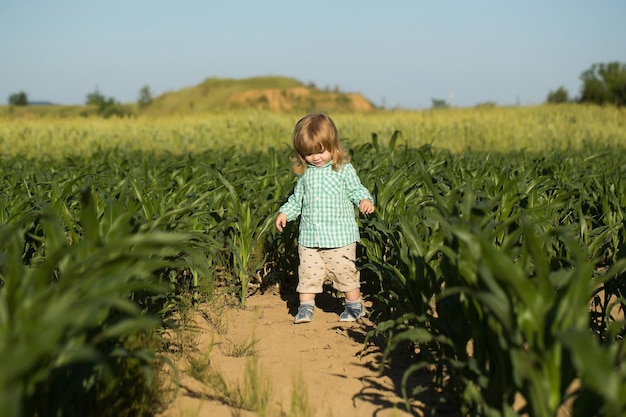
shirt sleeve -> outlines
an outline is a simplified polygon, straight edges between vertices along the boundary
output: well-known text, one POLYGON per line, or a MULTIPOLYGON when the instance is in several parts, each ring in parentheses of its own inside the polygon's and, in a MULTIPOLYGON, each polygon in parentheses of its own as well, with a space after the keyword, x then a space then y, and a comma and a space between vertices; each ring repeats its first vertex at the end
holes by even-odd
POLYGON ((344 180, 349 199, 354 205, 358 207, 360 201, 364 199, 368 199, 373 202, 374 201, 370 193, 362 184, 352 164, 349 163, 344 166, 344 180))
POLYGON ((296 219, 301 213, 303 200, 304 188, 302 182, 302 176, 299 176, 296 183, 293 193, 289 197, 286 203, 285 203, 280 207, 279 212, 284 213, 287 217, 287 221, 292 221, 296 219))

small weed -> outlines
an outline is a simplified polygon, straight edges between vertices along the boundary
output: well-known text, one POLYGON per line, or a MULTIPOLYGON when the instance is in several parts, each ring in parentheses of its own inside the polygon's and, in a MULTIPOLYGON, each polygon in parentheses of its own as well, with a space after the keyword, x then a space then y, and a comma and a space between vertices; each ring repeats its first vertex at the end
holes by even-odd
POLYGON ((173 330, 171 343, 175 346, 177 346, 181 355, 190 352, 196 351, 201 334, 201 330, 199 326, 198 327, 193 319, 193 310, 186 308, 181 308, 180 315, 176 323, 176 327, 173 330))
POLYGON ((226 320, 225 312, 226 308, 224 301, 220 301, 216 299, 210 301, 210 308, 206 309, 201 309, 200 312, 201 315, 207 324, 216 331, 220 335, 227 333, 228 329, 228 324, 226 320))
POLYGON ((292 381, 292 385, 291 404, 289 416, 294 417, 312 417, 314 414, 314 410, 310 407, 307 388, 300 370, 297 374, 294 374, 292 381))
POLYGON ((226 356, 235 357, 247 357, 256 355, 257 351, 258 338, 257 340, 253 334, 250 338, 238 343, 229 343, 224 347, 222 351, 226 356))
POLYGON ((215 399, 231 407, 238 409, 243 409, 256 412, 261 416, 266 416, 268 411, 268 407, 272 394, 271 380, 263 374, 256 358, 251 358, 247 360, 245 367, 243 385, 236 383, 230 383, 219 370, 212 366, 207 353, 200 358, 189 358, 190 368, 190 376, 203 384, 211 393, 206 396, 215 399))
POLYGON ((255 411, 261 416, 267 416, 268 407, 272 392, 271 380, 264 376, 258 362, 257 357, 252 357, 247 360, 245 370, 243 388, 237 390, 239 394, 239 398, 243 407, 255 411))
POLYGON ((208 349, 203 355, 197 356, 188 356, 189 369, 188 371, 190 376, 199 381, 204 382, 206 378, 206 374, 210 371, 211 365, 210 359, 209 357, 213 349, 214 345, 214 338, 212 338, 210 345, 208 349))

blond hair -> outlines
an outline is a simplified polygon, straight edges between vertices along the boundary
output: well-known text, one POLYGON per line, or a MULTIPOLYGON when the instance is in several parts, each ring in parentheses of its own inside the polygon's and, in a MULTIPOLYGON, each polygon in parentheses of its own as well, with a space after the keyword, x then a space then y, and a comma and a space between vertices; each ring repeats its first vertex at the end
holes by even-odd
POLYGON ((332 156, 332 169, 337 170, 343 165, 350 161, 350 156, 348 152, 342 148, 340 143, 337 129, 334 123, 330 117, 324 114, 317 113, 308 115, 300 119, 296 124, 293 134, 293 144, 296 155, 292 158, 293 164, 293 170, 295 174, 301 175, 306 171, 307 164, 305 156, 326 151, 330 152, 332 156))

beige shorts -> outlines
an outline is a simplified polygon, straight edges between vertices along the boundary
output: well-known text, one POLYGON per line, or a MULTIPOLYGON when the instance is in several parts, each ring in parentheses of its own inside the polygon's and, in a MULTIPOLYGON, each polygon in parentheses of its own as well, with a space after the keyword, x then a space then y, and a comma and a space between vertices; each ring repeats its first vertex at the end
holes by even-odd
POLYGON ((323 284, 328 277, 334 289, 342 292, 346 292, 360 288, 360 274, 356 267, 356 242, 352 244, 338 248, 323 249, 319 248, 309 248, 298 244, 298 251, 300 262, 298 269, 299 282, 296 291, 299 293, 319 293, 323 292, 323 284))

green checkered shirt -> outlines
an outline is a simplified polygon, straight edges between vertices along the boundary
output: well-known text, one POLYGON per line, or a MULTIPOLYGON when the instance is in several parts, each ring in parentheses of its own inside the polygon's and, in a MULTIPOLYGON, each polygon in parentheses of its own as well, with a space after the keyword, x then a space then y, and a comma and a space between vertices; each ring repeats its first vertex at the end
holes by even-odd
POLYGON ((353 166, 349 163, 344 165, 337 171, 332 169, 331 162, 321 167, 308 165, 303 175, 298 177, 293 193, 279 210, 286 215, 288 221, 293 221, 300 215, 300 221, 298 243, 307 247, 330 248, 342 247, 360 240, 359 231, 355 216, 355 208, 363 198, 373 201, 371 194, 361 183, 353 166))

